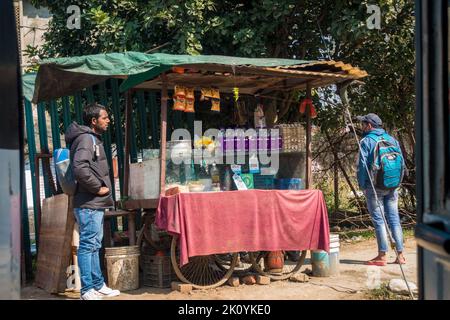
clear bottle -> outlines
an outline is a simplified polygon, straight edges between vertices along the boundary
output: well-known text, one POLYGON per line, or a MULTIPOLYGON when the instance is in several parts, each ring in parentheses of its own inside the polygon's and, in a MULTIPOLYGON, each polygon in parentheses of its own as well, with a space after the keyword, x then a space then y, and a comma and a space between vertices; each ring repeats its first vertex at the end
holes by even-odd
POLYGON ((245 134, 243 129, 236 129, 235 132, 236 132, 235 143, 235 152, 239 153, 243 153, 245 150, 245 134))
POLYGON ((213 185, 213 186, 219 184, 220 184, 220 173, 218 168, 215 162, 214 161, 211 167, 210 172, 210 173, 213 185))
POLYGON ((280 149, 279 146, 279 129, 274 129, 270 130, 270 149, 271 151, 275 151, 280 149), (278 130, 278 134, 275 134, 275 131, 278 130))
POLYGON ((229 166, 227 164, 224 169, 224 173, 223 180, 221 186, 221 190, 224 191, 230 191, 232 187, 232 179, 231 170, 229 166))
POLYGON ((261 151, 267 151, 268 147, 268 138, 267 129, 265 128, 258 130, 258 150, 261 151))
POLYGON ((204 188, 204 191, 211 191, 212 183, 211 177, 208 171, 208 167, 204 159, 203 159, 202 163, 200 166, 198 176, 199 181, 203 184, 204 188))
POLYGON ((228 153, 232 153, 234 150, 234 130, 232 129, 227 129, 225 135, 225 152, 228 153))
POLYGON ((251 135, 248 138, 248 146, 247 151, 250 153, 257 152, 258 150, 258 136, 256 131, 253 131, 251 135))
POLYGON ((220 145, 219 149, 223 154, 225 151, 225 142, 224 133, 224 129, 221 128, 218 133, 218 135, 217 137, 219 145, 220 145))

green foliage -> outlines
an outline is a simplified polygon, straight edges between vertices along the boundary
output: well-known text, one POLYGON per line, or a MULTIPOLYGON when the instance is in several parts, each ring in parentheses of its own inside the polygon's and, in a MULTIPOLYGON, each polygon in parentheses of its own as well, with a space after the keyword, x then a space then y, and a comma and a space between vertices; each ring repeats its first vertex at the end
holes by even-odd
MULTIPOLYGON (((414 91, 414 0, 380 0, 376 1, 360 0, 257 0, 246 1, 188 0, 184 1, 134 0, 95 0, 85 1, 63 0, 32 0, 33 4, 47 7, 54 16, 45 35, 45 45, 31 54, 42 57, 73 56, 118 51, 145 51, 158 47, 158 51, 182 54, 218 54, 251 57, 272 57, 306 59, 331 59, 351 64, 367 71, 369 75, 360 87, 353 86, 349 92, 350 110, 354 115, 375 112, 382 118, 389 132, 398 138, 406 157, 406 162, 411 174, 405 181, 406 194, 403 202, 410 210, 414 210, 415 204, 414 91), (69 15, 65 8, 76 3, 82 10, 81 29, 69 30, 66 25, 69 15), (381 10, 381 29, 370 30, 365 23, 369 16, 366 9, 368 4, 377 4, 381 10)), ((322 89, 313 99, 319 115, 313 122, 320 126, 321 133, 328 132, 333 138, 343 135, 344 120, 343 109, 334 87, 322 89), (326 104, 323 100, 330 101, 334 104, 326 104)), ((297 92, 292 100, 285 94, 276 95, 279 100, 291 101, 291 109, 278 118, 287 121, 297 121, 301 118, 296 107, 300 98, 297 92)), ((342 154, 348 154, 348 159, 354 159, 355 155, 348 152, 349 144, 354 146, 355 142, 348 139, 336 144, 342 154)), ((326 139, 319 134, 318 147, 327 144, 326 139)), ((345 165, 349 169, 355 164, 348 160, 345 165)), ((350 170, 349 175, 354 176, 354 171, 350 170)), ((326 161, 333 157, 327 155, 326 161)))
POLYGON ((403 295, 400 295, 396 294, 389 290, 388 285, 389 284, 385 282, 381 284, 379 288, 370 290, 369 289, 366 293, 366 297, 370 300, 411 300, 411 297, 403 295))

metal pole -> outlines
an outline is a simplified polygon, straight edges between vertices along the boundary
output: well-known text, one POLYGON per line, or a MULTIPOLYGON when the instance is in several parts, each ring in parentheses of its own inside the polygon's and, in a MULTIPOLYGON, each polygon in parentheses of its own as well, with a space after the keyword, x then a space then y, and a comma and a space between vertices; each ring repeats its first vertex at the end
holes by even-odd
POLYGON ((124 182, 123 186, 124 190, 123 194, 125 198, 129 196, 129 176, 130 164, 129 166, 130 158, 130 154, 131 132, 131 125, 132 99, 132 95, 130 90, 126 91, 125 100, 126 104, 125 107, 125 150, 124 173, 124 182))
POLYGON ((166 150, 167 128, 167 103, 168 99, 167 84, 167 75, 163 73, 161 76, 162 80, 161 104, 161 132, 160 155, 161 162, 160 181, 160 194, 164 196, 165 190, 166 166, 166 150))

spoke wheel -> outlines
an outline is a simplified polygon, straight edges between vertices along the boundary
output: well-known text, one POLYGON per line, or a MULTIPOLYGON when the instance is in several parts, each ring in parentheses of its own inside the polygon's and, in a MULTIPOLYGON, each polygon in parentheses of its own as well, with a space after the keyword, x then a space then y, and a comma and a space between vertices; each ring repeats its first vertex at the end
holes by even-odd
MULTIPOLYGON (((167 234, 162 232, 158 233, 158 239, 152 237, 152 226, 155 221, 155 216, 154 212, 145 214, 144 218, 144 222, 142 228, 140 229, 138 237, 136 243, 140 249, 141 255, 154 255, 158 251, 165 251, 169 249, 171 244, 171 237, 167 234)), ((143 265, 143 259, 140 259, 140 266, 141 270, 144 270, 143 265)))
POLYGON ((179 264, 178 237, 173 237, 171 245, 171 260, 175 273, 182 282, 190 284, 197 289, 209 289, 217 287, 225 283, 230 278, 237 263, 238 255, 237 253, 233 253, 229 262, 223 261, 223 264, 217 262, 217 255, 212 255, 191 257, 188 263, 181 267, 179 264))
MULTIPOLYGON (((250 272, 254 271, 252 261, 251 263, 250 254, 247 252, 243 252, 238 254, 238 257, 236 265, 233 274, 240 276, 244 275, 250 272)), ((215 255, 216 262, 219 267, 224 270, 228 270, 232 260, 232 255, 230 254, 226 254, 228 255, 215 255)))

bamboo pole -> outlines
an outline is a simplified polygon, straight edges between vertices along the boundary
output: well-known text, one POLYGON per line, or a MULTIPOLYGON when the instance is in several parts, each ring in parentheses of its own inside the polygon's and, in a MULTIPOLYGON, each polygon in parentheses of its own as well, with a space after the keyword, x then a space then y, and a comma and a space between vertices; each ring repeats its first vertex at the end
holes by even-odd
POLYGON ((167 77, 165 73, 161 74, 162 81, 161 104, 161 129, 160 158, 161 162, 160 179, 160 194, 163 195, 165 191, 166 166, 166 150, 167 128, 167 103, 168 99, 167 84, 167 77))
POLYGON ((333 167, 334 175, 334 210, 336 213, 339 209, 339 184, 338 165, 338 158, 336 153, 334 153, 334 163, 333 167))
MULTIPOLYGON (((132 91, 128 90, 125 97, 126 101, 125 112, 125 150, 124 173, 124 195, 127 199, 129 195, 129 184, 130 162, 130 156, 131 136, 133 132, 132 127, 132 91)), ((127 220, 124 221, 124 229, 126 223, 128 228, 129 242, 130 246, 135 245, 136 241, 136 233, 135 217, 136 211, 130 211, 127 217, 127 220)))

